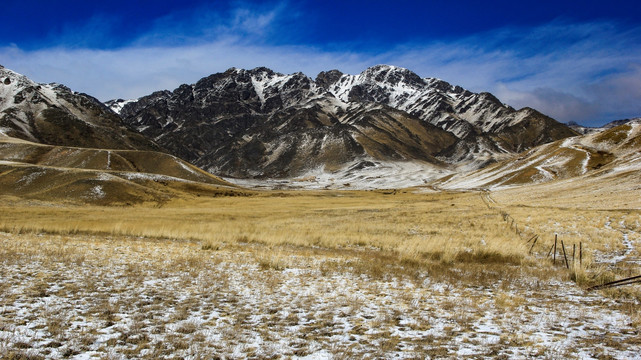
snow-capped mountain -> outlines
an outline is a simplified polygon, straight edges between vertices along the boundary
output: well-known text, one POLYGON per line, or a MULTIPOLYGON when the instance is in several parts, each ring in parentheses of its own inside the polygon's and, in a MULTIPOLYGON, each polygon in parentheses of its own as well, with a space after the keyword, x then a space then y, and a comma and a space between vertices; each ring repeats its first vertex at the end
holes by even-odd
POLYGON ((364 101, 385 104, 396 109, 401 110, 450 132, 462 139, 469 137, 475 138, 480 135, 490 135, 500 151, 505 150, 519 152, 541 143, 548 142, 553 138, 573 135, 566 127, 530 108, 517 110, 501 102, 488 92, 474 93, 436 78, 422 78, 407 69, 386 65, 378 65, 367 69, 358 75, 345 75, 336 70, 319 74, 323 86, 338 98, 346 102, 360 102, 364 101), (523 131, 535 124, 542 128, 535 134, 524 134, 523 131), (551 134, 557 130, 560 134, 551 134), (532 140, 531 135, 536 135, 532 140))
POLYGON ((109 103, 126 122, 173 153, 213 173, 234 177, 287 177, 334 172, 363 164, 375 167, 390 162, 418 162, 439 172, 451 171, 451 164, 466 164, 473 168, 540 144, 575 135, 574 131, 532 109, 516 110, 502 103, 489 93, 476 94, 438 79, 420 77, 407 69, 379 64, 357 75, 348 75, 335 70, 320 73, 315 80, 301 73, 286 75, 264 68, 249 70, 233 69, 204 78, 192 85, 182 85, 173 91, 160 91, 134 101, 119 100, 109 103))
POLYGON ((60 84, 38 84, 22 75, 0 66, 0 134, 45 144, 55 145, 121 149, 158 149, 160 148, 126 126, 118 116, 98 100, 85 94, 77 93, 60 84))
POLYGON ((114 112, 118 114, 121 112, 123 107, 127 104, 131 102, 135 102, 136 100, 135 99, 131 100, 117 99, 113 99, 115 100, 110 100, 106 102, 105 103, 106 106, 114 112))

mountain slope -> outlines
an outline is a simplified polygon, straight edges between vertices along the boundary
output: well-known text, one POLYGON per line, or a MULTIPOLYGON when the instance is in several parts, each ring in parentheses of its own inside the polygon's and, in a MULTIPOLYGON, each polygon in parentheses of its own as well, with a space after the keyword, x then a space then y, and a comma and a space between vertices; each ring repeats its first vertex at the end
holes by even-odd
POLYGON ((24 76, 0 66, 0 132, 10 136, 44 144, 112 149, 125 149, 158 150, 159 147, 126 126, 116 114, 96 99, 84 94, 76 93, 61 85, 55 84, 38 84, 24 76))
POLYGON ((412 115, 451 132, 461 139, 480 134, 491 134, 493 140, 497 141, 501 147, 517 152, 529 147, 561 137, 576 135, 565 126, 531 108, 525 108, 518 111, 502 103, 490 93, 483 92, 477 94, 435 78, 422 79, 414 73, 406 69, 387 65, 378 65, 367 69, 358 75, 345 75, 336 70, 319 74, 317 81, 340 100, 347 102, 372 102, 384 104, 412 115))
POLYGON ((111 205, 134 204, 144 202, 163 202, 176 197, 195 196, 213 196, 241 194, 234 186, 173 156, 157 152, 128 150, 112 150, 65 147, 38 144, 0 135, 0 195, 48 201, 60 201, 83 204, 111 205))
POLYGON ((505 161, 500 162, 479 170, 450 176, 435 183, 438 187, 450 189, 497 188, 550 182, 554 180, 572 179, 574 182, 589 179, 598 179, 611 181, 632 176, 637 184, 641 171, 641 121, 632 121, 625 124, 595 133, 570 138, 539 146, 505 161))
POLYGON ((118 111, 126 122, 176 155, 213 173, 240 178, 289 178, 317 171, 334 172, 348 169, 360 161, 378 164, 389 162, 410 162, 424 164, 427 170, 451 171, 452 164, 477 167, 539 144, 575 135, 569 128, 531 109, 515 110, 502 104, 489 93, 475 94, 437 79, 422 79, 408 70, 389 66, 375 66, 356 76, 342 74, 336 70, 320 73, 315 81, 301 73, 284 75, 265 68, 249 70, 233 69, 204 78, 192 85, 182 85, 174 91, 160 91, 134 101, 113 101, 109 104, 118 111))

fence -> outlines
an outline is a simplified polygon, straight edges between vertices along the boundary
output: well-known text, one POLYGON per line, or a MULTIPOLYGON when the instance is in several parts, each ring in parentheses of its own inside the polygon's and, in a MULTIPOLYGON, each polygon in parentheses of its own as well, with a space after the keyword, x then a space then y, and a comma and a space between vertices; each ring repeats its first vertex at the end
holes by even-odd
MULTIPOLYGON (((519 228, 513 217, 506 212, 492 205, 497 202, 489 195, 489 190, 484 189, 481 193, 481 197, 488 209, 492 209, 497 211, 509 225, 510 229, 514 229, 515 233, 522 238, 522 233, 519 228)), ((563 259, 559 259, 561 265, 565 264, 566 269, 570 269, 570 261, 567 254, 565 245, 563 240, 560 241, 560 250, 558 250, 559 241, 558 240, 558 234, 555 234, 554 241, 545 258, 552 256, 552 261, 553 265, 557 266, 557 255, 563 255, 563 259)), ((641 275, 608 282, 600 285, 592 286, 586 290, 589 291, 641 283, 641 275)), ((535 234, 526 241, 526 244, 533 242, 527 253, 531 254, 539 238, 539 234, 535 234)), ((579 268, 583 268, 583 254, 584 248, 582 242, 579 242, 578 251, 579 268)), ((573 267, 577 266, 575 262, 577 258, 576 249, 576 244, 572 244, 572 255, 571 260, 573 267)))
MULTIPOLYGON (((559 255, 560 265, 564 264, 567 269, 570 269, 570 262, 574 266, 576 266, 577 257, 579 262, 579 267, 582 268, 583 264, 583 254, 584 248, 582 242, 579 242, 577 255, 577 244, 571 244, 572 250, 571 259, 569 259, 565 244, 562 239, 559 243, 558 234, 555 234, 554 242, 547 253, 546 258, 550 258, 552 255, 552 263, 557 266, 557 255, 559 255), (561 254, 563 257, 561 260, 561 254)), ((504 218, 502 219, 508 223, 510 230, 514 230, 517 235, 522 239, 524 227, 520 231, 518 224, 513 217, 503 210, 495 206, 496 202, 490 195, 489 190, 483 190, 481 193, 481 197, 486 206, 490 209, 494 210, 504 218)), ((532 242, 527 253, 531 255, 540 237, 538 234, 534 234, 527 239, 526 244, 532 242)))

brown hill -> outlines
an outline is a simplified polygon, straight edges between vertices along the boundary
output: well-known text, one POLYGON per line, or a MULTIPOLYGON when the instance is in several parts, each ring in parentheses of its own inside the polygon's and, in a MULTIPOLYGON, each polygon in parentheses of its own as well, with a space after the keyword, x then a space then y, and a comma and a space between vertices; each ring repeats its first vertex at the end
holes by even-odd
POLYGON ((7 137, 0 137, 0 195, 47 201, 83 204, 112 205, 124 205, 148 202, 161 203, 177 197, 243 195, 240 189, 173 156, 152 151, 110 150, 64 147, 38 144, 7 137))
POLYGON ((574 137, 539 146, 512 158, 489 166, 483 169, 455 175, 437 181, 435 185, 443 188, 454 189, 487 188, 501 188, 513 186, 543 183, 559 180, 569 179, 573 181, 595 179, 614 181, 618 179, 636 179, 637 186, 641 173, 641 122, 630 122, 596 133, 574 137))

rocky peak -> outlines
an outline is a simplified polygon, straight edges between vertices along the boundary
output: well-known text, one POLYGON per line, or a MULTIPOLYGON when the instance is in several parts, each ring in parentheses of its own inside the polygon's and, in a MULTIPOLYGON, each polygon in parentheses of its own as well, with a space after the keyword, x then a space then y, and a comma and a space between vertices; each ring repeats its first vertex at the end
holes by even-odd
POLYGON ((0 67, 0 80, 2 80, 2 84, 7 85, 13 85, 13 87, 25 87, 30 86, 35 87, 39 85, 32 81, 25 76, 3 67, 0 67))
POLYGON ((256 67, 256 68, 249 70, 245 71, 251 76, 256 77, 264 77, 264 76, 268 77, 279 76, 283 76, 283 74, 278 73, 268 68, 264 67, 256 67))
POLYGON ((338 81, 339 81, 344 74, 340 71, 335 69, 327 72, 323 71, 318 74, 315 81, 318 86, 322 88, 327 90, 338 81))
POLYGON ((400 84, 408 85, 414 87, 421 87, 425 85, 425 82, 415 73, 407 69, 389 65, 376 65, 367 69, 360 74, 360 77, 367 82, 372 82, 381 84, 388 84, 393 86, 397 86, 400 84))
POLYGON ((481 92, 477 95, 483 100, 488 101, 498 106, 505 106, 501 101, 492 94, 488 92, 481 92))

